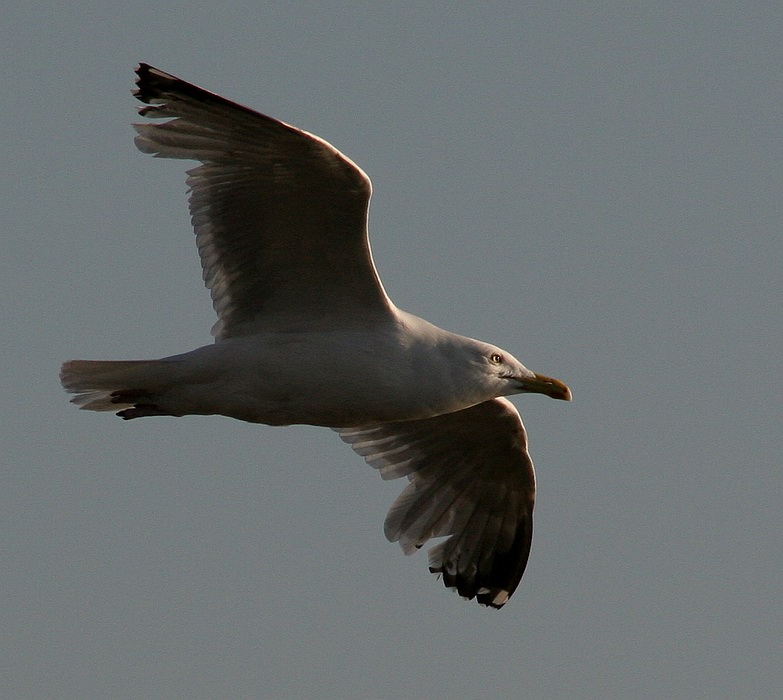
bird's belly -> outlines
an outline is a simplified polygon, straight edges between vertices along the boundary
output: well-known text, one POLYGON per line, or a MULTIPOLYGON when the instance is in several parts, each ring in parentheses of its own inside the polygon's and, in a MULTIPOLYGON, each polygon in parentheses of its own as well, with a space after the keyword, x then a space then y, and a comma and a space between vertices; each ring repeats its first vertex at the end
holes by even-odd
POLYGON ((398 356, 388 348, 382 348, 386 362, 378 363, 379 349, 327 338, 316 343, 297 337, 280 336, 261 340, 240 338, 220 342, 171 359, 181 360, 184 368, 181 380, 167 395, 167 408, 176 415, 199 414, 218 414, 245 421, 273 425, 306 424, 330 427, 343 427, 421 418, 464 408, 440 397, 438 392, 428 391, 426 383, 410 369, 403 352, 398 356))
POLYGON ((213 412, 245 421, 275 425, 305 424, 329 427, 345 427, 427 417, 445 410, 400 395, 394 389, 374 384, 343 384, 333 381, 333 377, 313 378, 303 382, 297 377, 277 376, 273 377, 257 376, 268 381, 224 381, 220 388, 203 398, 213 406, 213 412))

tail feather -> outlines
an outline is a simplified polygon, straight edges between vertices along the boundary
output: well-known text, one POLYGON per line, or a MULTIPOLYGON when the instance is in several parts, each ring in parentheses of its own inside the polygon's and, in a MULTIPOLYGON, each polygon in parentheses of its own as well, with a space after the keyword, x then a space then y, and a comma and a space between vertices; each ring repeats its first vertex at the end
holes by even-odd
POLYGON ((64 363, 60 373, 60 380, 66 391, 75 395, 70 401, 82 409, 97 411, 109 411, 135 405, 145 397, 149 397, 171 386, 173 377, 170 363, 159 360, 106 361, 72 360, 64 363))

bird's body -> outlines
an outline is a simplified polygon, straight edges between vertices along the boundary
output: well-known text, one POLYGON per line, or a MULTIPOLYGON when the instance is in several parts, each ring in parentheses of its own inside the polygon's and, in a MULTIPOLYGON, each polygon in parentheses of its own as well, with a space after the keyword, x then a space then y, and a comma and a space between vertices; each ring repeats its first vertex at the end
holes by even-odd
POLYGON ((202 163, 189 172, 190 207, 204 274, 218 317, 215 344, 163 359, 127 361, 72 361, 64 363, 60 379, 80 407, 91 410, 118 410, 122 418, 219 414, 246 421, 274 425, 307 424, 331 427, 386 478, 407 476, 411 483, 389 512, 385 533, 411 553, 432 537, 451 536, 430 551, 430 568, 463 595, 495 608, 504 605, 522 577, 531 543, 535 479, 521 420, 513 405, 501 397, 533 391, 569 401, 571 391, 560 381, 534 373, 498 347, 449 332, 397 308, 385 293, 372 260, 366 226, 371 187, 368 177, 356 165, 324 140, 231 102, 142 63, 138 70, 138 98, 147 105, 140 114, 170 122, 136 125, 140 150, 162 157, 192 159, 202 163))
POLYGON ((71 361, 62 376, 65 387, 82 393, 75 401, 85 408, 95 410, 122 410, 125 418, 147 415, 222 415, 246 421, 274 425, 305 424, 337 428, 423 418, 448 413, 494 398, 508 390, 507 382, 498 379, 497 386, 486 383, 483 369, 492 355, 501 352, 494 346, 451 333, 406 312, 397 311, 393 318, 374 323, 371 329, 335 328, 328 331, 271 331, 260 334, 231 337, 189 352, 159 360, 120 362, 71 361))

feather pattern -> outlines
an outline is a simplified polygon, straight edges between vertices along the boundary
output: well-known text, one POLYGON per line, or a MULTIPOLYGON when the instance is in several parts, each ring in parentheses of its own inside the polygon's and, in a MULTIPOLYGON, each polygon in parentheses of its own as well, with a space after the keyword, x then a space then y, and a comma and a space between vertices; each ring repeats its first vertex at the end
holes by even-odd
POLYGON ((318 137, 237 104, 142 63, 136 96, 148 105, 139 109, 142 116, 153 119, 170 118, 168 122, 135 124, 137 148, 160 157, 190 159, 202 163, 188 172, 189 203, 206 285, 210 289, 218 321, 212 332, 218 339, 267 331, 287 331, 344 328, 390 318, 394 307, 382 287, 372 260, 367 230, 371 182, 364 172, 344 155, 318 137))
POLYGON ((462 596, 496 608, 502 607, 517 587, 526 567, 532 540, 532 518, 535 496, 535 473, 527 448, 526 432, 516 409, 507 399, 498 398, 452 413, 425 419, 338 430, 341 437, 387 480, 407 476, 410 482, 393 504, 386 518, 385 533, 389 540, 399 542, 405 554, 415 552, 432 538, 449 537, 429 551, 430 571, 443 575, 444 585, 456 589, 462 596))

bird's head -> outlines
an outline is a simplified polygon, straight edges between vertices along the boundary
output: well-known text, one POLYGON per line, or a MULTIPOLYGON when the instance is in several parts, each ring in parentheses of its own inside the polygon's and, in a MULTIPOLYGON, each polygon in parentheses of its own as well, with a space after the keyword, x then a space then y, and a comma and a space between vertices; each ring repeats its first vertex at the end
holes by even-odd
POLYGON ((487 344, 482 344, 479 353, 479 362, 492 384, 500 389, 498 396, 507 396, 522 393, 541 393, 555 399, 569 401, 573 398, 569 387, 560 380, 536 373, 530 370, 514 357, 501 349, 487 344))

